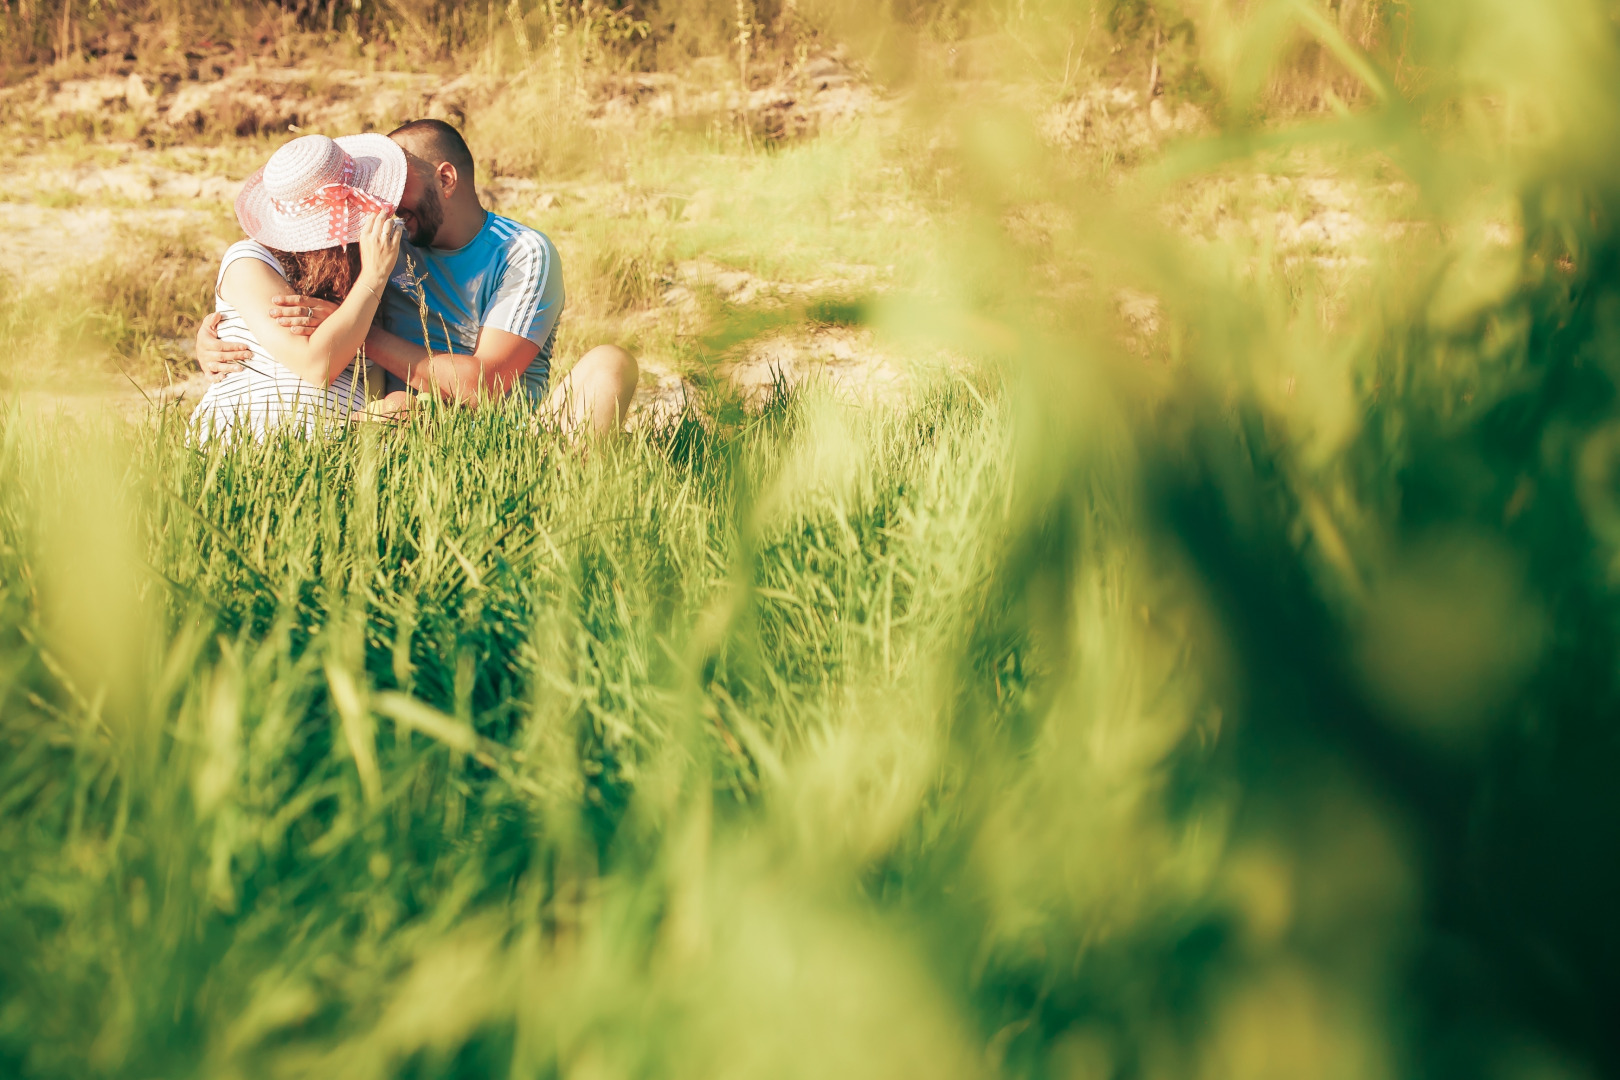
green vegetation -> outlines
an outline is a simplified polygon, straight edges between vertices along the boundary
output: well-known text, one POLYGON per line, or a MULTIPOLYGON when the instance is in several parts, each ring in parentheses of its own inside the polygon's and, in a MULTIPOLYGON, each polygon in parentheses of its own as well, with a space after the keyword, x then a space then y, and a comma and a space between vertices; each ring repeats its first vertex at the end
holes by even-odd
MULTIPOLYGON (((529 1069, 582 1053, 634 1059, 686 1052, 723 1068, 728 1036, 686 1030, 690 988, 759 962, 774 981, 786 948, 828 981, 797 1039, 830 1036, 856 1002, 841 1001, 844 978, 870 981, 860 1012, 913 983, 907 949, 887 941, 870 971, 858 907, 862 876, 928 837, 913 834, 950 740, 911 708, 954 683, 985 721, 1027 719, 1029 675, 1018 628, 1005 625, 986 553, 1005 547, 1006 418, 965 387, 889 420, 862 420, 821 399, 773 409, 721 438, 691 422, 584 457, 514 418, 443 415, 416 431, 360 430, 343 443, 250 445, 194 456, 173 428, 88 437, 67 457, 18 419, 5 425, 7 470, 30 480, 6 487, 8 652, 5 772, 7 798, 6 937, 4 1059, 23 1074, 338 1071, 491 1067, 518 1051, 529 1069), (746 912, 752 860, 781 861, 797 912, 746 912), (581 986, 532 989, 506 947, 556 956, 581 986), (648 1009, 669 1013, 667 1033, 645 1047, 591 1045, 648 1009), (804 804, 754 838, 766 788, 804 804), (464 986, 449 1002, 437 974, 402 994, 399 976, 419 962, 464 986), (581 1016, 558 1027, 541 997, 581 1016)), ((963 1039, 941 1006, 892 1001, 896 1021, 926 1025, 906 1051, 948 1062, 963 1039)), ((799 1024, 788 984, 761 1003, 739 982, 735 1002, 799 1024)))
MULTIPOLYGON (((1620 621, 1620 188, 1620 33, 1606 4, 1418 1, 1400 5, 1111 5, 801 11, 857 45, 892 84, 890 104, 817 135, 769 141, 746 115, 587 123, 564 76, 609 60, 541 55, 543 23, 453 41, 511 76, 470 127, 495 176, 524 179, 512 211, 556 232, 569 270, 571 353, 600 335, 627 340, 693 379, 695 407, 613 445, 574 446, 510 410, 428 412, 402 428, 357 427, 336 440, 188 449, 176 410, 137 425, 53 416, 25 394, 0 417, 0 1074, 27 1077, 1001 1076, 1043 1078, 1582 1077, 1620 1075, 1620 930, 1615 929, 1620 621), (955 365, 900 404, 858 410, 815 382, 746 409, 720 373, 765 336, 830 333, 955 365), (694 283, 686 307, 665 300, 697 260, 771 283, 757 294, 694 283)), ((0 301, 0 344, 32 361, 160 356, 196 310, 208 238, 132 240, 129 254, 0 301)))

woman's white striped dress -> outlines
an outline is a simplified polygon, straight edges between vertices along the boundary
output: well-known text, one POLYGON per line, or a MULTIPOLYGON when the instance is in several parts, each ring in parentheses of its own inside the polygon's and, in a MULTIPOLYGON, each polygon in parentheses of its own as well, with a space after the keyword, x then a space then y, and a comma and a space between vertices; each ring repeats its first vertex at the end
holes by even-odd
POLYGON ((253 357, 243 363, 243 369, 217 381, 207 390, 190 419, 199 442, 225 437, 248 435, 260 440, 271 430, 289 428, 309 436, 331 433, 341 428, 352 411, 365 407, 365 381, 356 378, 354 364, 343 371, 325 388, 308 382, 277 361, 260 344, 238 312, 219 295, 219 285, 227 268, 239 258, 254 258, 266 263, 285 279, 285 271, 270 250, 250 239, 234 243, 225 253, 216 282, 216 310, 223 316, 217 331, 220 339, 248 346, 253 357))

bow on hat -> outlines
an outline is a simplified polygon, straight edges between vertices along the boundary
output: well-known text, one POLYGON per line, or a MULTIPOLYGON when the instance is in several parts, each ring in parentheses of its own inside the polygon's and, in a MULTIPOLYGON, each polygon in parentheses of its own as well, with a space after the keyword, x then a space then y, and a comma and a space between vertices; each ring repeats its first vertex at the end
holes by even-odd
POLYGON ((356 170, 353 159, 345 155, 339 180, 322 186, 311 195, 294 203, 285 203, 272 197, 271 202, 280 213, 290 216, 296 216, 320 206, 328 207, 328 239, 335 244, 342 244, 347 239, 353 212, 392 214, 396 207, 362 189, 350 186, 356 170))

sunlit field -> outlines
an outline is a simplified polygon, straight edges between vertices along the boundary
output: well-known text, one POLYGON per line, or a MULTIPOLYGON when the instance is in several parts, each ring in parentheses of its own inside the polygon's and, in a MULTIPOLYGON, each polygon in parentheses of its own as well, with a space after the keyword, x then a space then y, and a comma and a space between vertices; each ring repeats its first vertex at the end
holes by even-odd
POLYGON ((1601 0, 897 5, 330 4, 90 6, 39 0, 0 8, 5 252, 0 272, 0 1076, 170 1078, 1012 1077, 1045 1080, 1620 1077, 1620 234, 1620 21, 1601 0), (384 130, 423 112, 464 125, 486 204, 552 235, 568 281, 558 368, 602 340, 639 356, 643 383, 622 439, 568 438, 513 403, 418 409, 407 423, 197 447, 186 425, 201 382, 188 347, 234 224, 234 186, 295 131, 384 130))

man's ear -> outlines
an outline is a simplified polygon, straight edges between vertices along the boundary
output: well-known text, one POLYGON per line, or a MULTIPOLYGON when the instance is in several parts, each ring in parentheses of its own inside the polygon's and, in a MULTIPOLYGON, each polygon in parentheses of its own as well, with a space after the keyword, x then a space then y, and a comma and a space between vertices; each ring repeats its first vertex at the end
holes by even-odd
POLYGON ((454 165, 447 161, 439 164, 436 168, 435 172, 442 196, 446 198, 452 197, 459 185, 459 176, 454 165))

